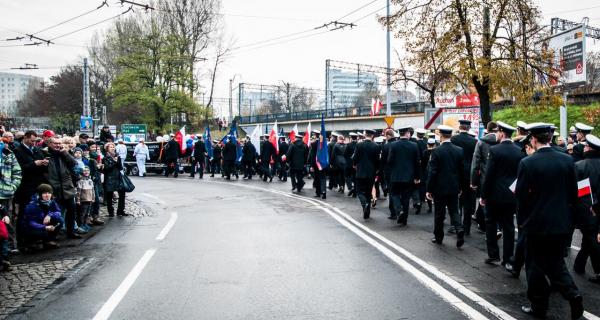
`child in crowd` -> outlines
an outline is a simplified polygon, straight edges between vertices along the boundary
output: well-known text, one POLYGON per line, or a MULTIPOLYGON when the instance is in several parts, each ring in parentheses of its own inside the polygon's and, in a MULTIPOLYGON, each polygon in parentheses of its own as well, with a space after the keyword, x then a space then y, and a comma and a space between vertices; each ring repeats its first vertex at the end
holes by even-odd
POLYGON ((73 155, 77 163, 74 169, 74 173, 78 176, 81 176, 83 169, 85 166, 83 159, 83 152, 81 148, 77 147, 76 146, 73 150, 73 155))
POLYGON ((4 206, 0 205, 0 271, 11 271, 11 264, 8 258, 9 249, 8 246, 8 230, 7 225, 10 224, 10 219, 7 211, 4 206))
POLYGON ((94 183, 90 175, 90 170, 87 166, 82 169, 82 175, 81 179, 77 182, 77 186, 76 201, 79 209, 77 215, 78 233, 87 233, 91 228, 91 221, 91 216, 92 205, 95 201, 95 196, 94 183))

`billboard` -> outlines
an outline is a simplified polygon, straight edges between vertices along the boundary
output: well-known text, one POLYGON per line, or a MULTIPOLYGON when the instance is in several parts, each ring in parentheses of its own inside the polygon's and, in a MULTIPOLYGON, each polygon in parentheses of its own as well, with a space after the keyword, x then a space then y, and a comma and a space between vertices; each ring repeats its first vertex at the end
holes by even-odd
POLYGON ((479 106, 480 102, 479 97, 477 93, 471 93, 469 94, 465 94, 453 96, 447 96, 449 95, 435 97, 435 103, 436 108, 443 108, 466 107, 472 107, 479 106))
POLYGON ((433 129, 442 124, 450 126, 458 130, 459 124, 459 120, 470 120, 472 130, 479 135, 480 127, 480 107, 462 107, 460 108, 429 108, 425 109, 424 126, 427 129, 433 129))
POLYGON ((86 133, 91 134, 93 131, 93 121, 92 117, 88 116, 81 116, 80 119, 80 133, 86 133))
POLYGON ((121 127, 121 132, 123 136, 124 141, 127 142, 135 142, 139 141, 140 138, 146 139, 147 128, 147 124, 122 124, 121 127))
POLYGON ((585 83, 587 80, 586 68, 585 39, 585 26, 583 25, 577 27, 555 35, 549 41, 549 48, 553 54, 552 69, 552 74, 550 77, 550 84, 554 86, 561 85, 567 85, 581 83, 585 83))

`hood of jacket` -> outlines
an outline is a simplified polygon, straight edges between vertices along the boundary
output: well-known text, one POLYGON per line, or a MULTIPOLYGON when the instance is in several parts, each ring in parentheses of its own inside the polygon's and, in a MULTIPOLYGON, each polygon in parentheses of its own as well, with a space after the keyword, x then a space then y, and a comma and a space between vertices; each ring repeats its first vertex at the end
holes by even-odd
POLYGON ((498 142, 494 133, 488 133, 490 134, 486 134, 483 138, 482 136, 481 141, 482 141, 488 144, 493 145, 497 144, 498 142))

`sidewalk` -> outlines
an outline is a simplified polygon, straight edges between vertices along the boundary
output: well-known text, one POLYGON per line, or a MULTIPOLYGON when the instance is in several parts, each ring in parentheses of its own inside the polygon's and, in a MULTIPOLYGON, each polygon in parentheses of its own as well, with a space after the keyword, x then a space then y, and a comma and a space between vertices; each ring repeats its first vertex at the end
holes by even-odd
MULTIPOLYGON (((33 300, 44 298, 55 288, 73 275, 85 268, 86 264, 95 258, 86 253, 84 245, 87 240, 93 237, 105 228, 110 228, 114 219, 107 216, 106 207, 102 206, 100 216, 107 223, 103 226, 97 226, 89 233, 84 235, 82 239, 65 239, 62 235, 58 241, 60 248, 53 250, 41 250, 33 253, 16 255, 10 258, 13 264, 11 272, 0 272, 0 320, 6 318, 12 314, 21 313, 35 304, 33 300)), ((139 218, 150 215, 149 211, 138 202, 126 199, 126 212, 135 218, 139 218)))

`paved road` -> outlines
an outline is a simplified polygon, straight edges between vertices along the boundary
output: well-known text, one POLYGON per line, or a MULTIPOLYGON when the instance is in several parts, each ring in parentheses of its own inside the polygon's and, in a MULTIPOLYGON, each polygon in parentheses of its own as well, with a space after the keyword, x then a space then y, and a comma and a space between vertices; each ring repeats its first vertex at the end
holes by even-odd
MULTIPOLYGON (((140 219, 127 218, 118 220, 86 243, 91 248, 101 248, 76 281, 64 286, 20 318, 29 319, 65 318, 70 319, 401 319, 522 319, 518 309, 525 300, 523 276, 520 281, 511 278, 498 267, 484 265, 485 250, 482 235, 473 235, 462 250, 457 249, 451 236, 441 248, 429 243, 432 215, 409 216, 409 227, 401 228, 387 220, 387 205, 384 201, 372 214, 372 220, 363 223, 357 200, 331 193, 326 201, 315 200, 309 188, 302 197, 289 193, 289 183, 253 181, 224 181, 219 178, 200 180, 149 177, 144 179, 134 178, 137 187, 132 196, 154 207, 158 214, 140 219)), ((600 301, 595 287, 576 277, 578 283, 584 291, 589 320, 600 313, 600 301)), ((561 319, 567 317, 568 305, 554 294, 551 317, 561 319)))

